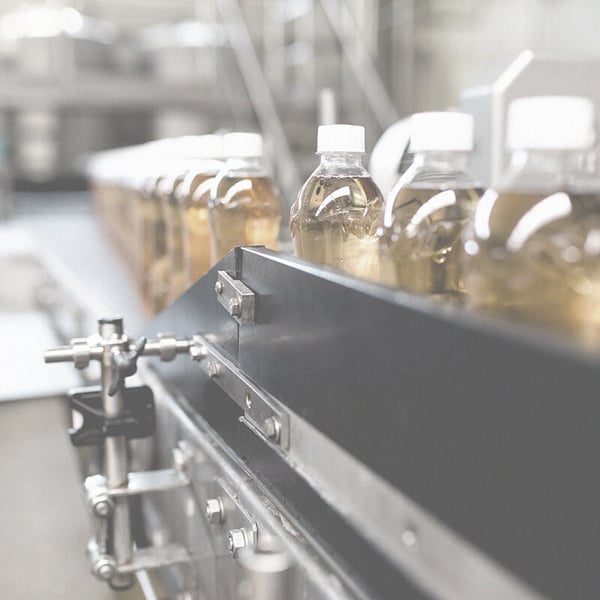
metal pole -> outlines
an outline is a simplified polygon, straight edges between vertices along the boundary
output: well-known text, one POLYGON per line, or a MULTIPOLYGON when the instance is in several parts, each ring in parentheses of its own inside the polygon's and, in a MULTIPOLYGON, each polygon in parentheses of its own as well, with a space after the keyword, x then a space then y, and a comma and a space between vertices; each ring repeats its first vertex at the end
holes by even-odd
MULTIPOLYGON (((133 552, 129 506, 127 497, 116 497, 110 521, 110 538, 112 542, 112 554, 117 566, 132 562, 133 552)), ((128 449, 126 437, 106 437, 105 442, 105 471, 107 483, 110 488, 126 487, 128 483, 128 449)), ((103 407, 106 418, 118 417, 123 413, 124 407, 121 388, 111 397, 108 393, 112 381, 114 367, 112 355, 113 344, 105 344, 101 364, 102 396, 103 407)), ((123 337, 123 319, 100 319, 99 324, 99 334, 106 342, 114 342, 123 337)), ((133 580, 132 575, 117 575, 110 580, 112 588, 126 588, 132 586, 133 580)), ((123 342, 124 349, 128 349, 128 343, 123 342)))

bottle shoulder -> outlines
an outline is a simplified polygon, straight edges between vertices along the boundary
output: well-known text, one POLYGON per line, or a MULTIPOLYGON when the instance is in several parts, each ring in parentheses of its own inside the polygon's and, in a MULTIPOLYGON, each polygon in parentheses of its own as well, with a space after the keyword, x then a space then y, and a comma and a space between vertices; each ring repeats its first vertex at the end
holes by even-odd
MULTIPOLYGON (((600 237, 600 193, 593 191, 558 189, 547 191, 528 189, 509 190, 500 188, 488 190, 484 195, 477 209, 469 239, 473 240, 483 247, 496 248, 500 251, 515 252, 543 244, 554 246, 574 247, 584 252, 589 235, 595 239, 600 237)), ((478 248, 471 243, 471 248, 478 248)))
POLYGON ((392 190, 391 194, 397 193, 402 188, 406 187, 420 189, 436 189, 440 190, 451 189, 481 189, 482 185, 468 170, 449 167, 445 168, 433 167, 426 165, 420 165, 413 163, 399 179, 392 190))
POLYGON ((335 219, 343 217, 356 218, 379 216, 383 207, 383 198, 381 192, 368 174, 359 176, 320 176, 315 173, 309 177, 300 190, 292 208, 291 215, 292 219, 302 218, 307 219, 335 219))
POLYGON ((210 206, 215 207, 220 207, 224 209, 232 209, 236 208, 252 210, 261 207, 277 211, 281 211, 281 201, 277 187, 272 178, 264 173, 253 175, 241 173, 223 172, 215 177, 210 186, 210 206))

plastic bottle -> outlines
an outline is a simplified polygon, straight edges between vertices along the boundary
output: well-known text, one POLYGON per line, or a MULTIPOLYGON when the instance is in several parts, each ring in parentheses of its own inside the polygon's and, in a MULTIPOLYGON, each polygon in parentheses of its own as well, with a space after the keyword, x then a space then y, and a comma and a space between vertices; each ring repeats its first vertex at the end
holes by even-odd
POLYGON ((465 237, 466 279, 470 292, 472 305, 489 312, 532 323, 579 337, 582 341, 597 346, 600 342, 600 188, 588 171, 590 152, 595 140, 593 102, 581 97, 548 96, 522 98, 512 102, 508 115, 507 144, 512 153, 507 173, 496 187, 487 191, 480 202, 471 229, 465 237))
POLYGON ((382 195, 361 162, 365 149, 365 131, 363 126, 341 125, 319 126, 317 140, 317 153, 320 157, 320 164, 304 184, 291 208, 290 229, 296 255, 311 261, 339 269, 358 277, 377 280, 379 276, 378 242, 376 232, 380 222, 383 203, 382 195))
POLYGON ((411 136, 410 149, 414 154, 414 161, 392 190, 385 203, 383 225, 379 232, 382 257, 382 280, 386 283, 414 292, 461 302, 465 292, 461 265, 462 235, 465 225, 471 220, 481 195, 480 186, 466 169, 469 154, 473 147, 473 118, 468 114, 452 112, 428 112, 414 114, 411 120, 411 136))
POLYGON ((281 202, 275 184, 263 165, 263 140, 260 134, 239 132, 225 135, 223 140, 226 162, 212 186, 209 207, 209 219, 211 239, 211 264, 214 265, 234 247, 242 245, 264 245, 272 249, 276 249, 281 217, 281 202))
POLYGON ((224 165, 223 158, 223 137, 219 135, 204 135, 198 142, 198 150, 199 159, 197 164, 189 170, 177 192, 183 221, 182 239, 183 271, 183 284, 186 289, 203 275, 211 267, 210 252, 210 231, 208 217, 208 211, 211 189, 215 181, 215 177, 224 165))

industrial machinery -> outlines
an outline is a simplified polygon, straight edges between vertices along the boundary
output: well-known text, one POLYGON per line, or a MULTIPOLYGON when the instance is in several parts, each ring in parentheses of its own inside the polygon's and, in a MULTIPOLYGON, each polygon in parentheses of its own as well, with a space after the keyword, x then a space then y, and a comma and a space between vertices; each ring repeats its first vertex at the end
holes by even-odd
POLYGON ((96 523, 96 535, 88 549, 93 572, 116 588, 127 587, 133 574, 150 574, 155 597, 222 600, 253 598, 262 600, 331 599, 596 599, 600 584, 595 558, 600 555, 597 455, 599 451, 597 392, 600 374, 596 357, 547 334, 497 324, 465 311, 351 278, 263 248, 237 248, 147 326, 136 342, 124 332, 122 319, 100 320, 99 333, 46 353, 47 362, 70 361, 80 369, 97 360, 101 365, 101 385, 72 391, 68 399, 77 418, 70 433, 73 444, 104 449, 102 460, 86 464, 85 493, 96 523))

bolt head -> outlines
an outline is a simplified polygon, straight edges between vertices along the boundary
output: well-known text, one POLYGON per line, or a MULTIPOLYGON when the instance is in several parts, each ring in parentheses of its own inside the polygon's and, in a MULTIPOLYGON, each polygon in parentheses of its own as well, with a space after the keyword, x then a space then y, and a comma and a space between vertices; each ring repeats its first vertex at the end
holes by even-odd
POLYGON ((263 430, 267 438, 275 442, 279 441, 281 430, 281 424, 278 418, 274 416, 266 418, 263 424, 263 430))
POLYGON ((223 293, 224 287, 222 282, 221 281, 217 281, 215 284, 215 292, 220 295, 221 294, 223 293))
POLYGON ((236 298, 231 298, 229 304, 230 310, 232 315, 235 316, 239 316, 241 313, 241 306, 240 301, 236 298))
POLYGON ((413 550, 417 547, 418 543, 418 539, 417 534, 415 530, 411 528, 407 528, 406 530, 402 532, 401 536, 401 540, 405 547, 411 550, 413 550))
POLYGON ((92 500, 92 509, 95 515, 103 518, 108 517, 112 513, 113 505, 111 498, 105 494, 101 494, 92 500))
POLYGON ((196 361, 200 361, 206 357, 207 353, 206 348, 198 344, 192 344, 189 349, 189 353, 192 360, 196 361))
POLYGON ((237 557, 239 551, 244 548, 247 544, 247 539, 246 534, 243 529, 234 529, 228 532, 228 542, 229 550, 233 557, 237 557))
POLYGON ((96 577, 104 581, 108 581, 116 574, 116 569, 114 563, 110 559, 102 557, 96 562, 93 567, 93 572, 96 577))
POLYGON ((208 371, 209 377, 214 378, 218 376, 220 371, 220 369, 219 364, 215 362, 212 362, 208 364, 208 371))
POLYGON ((212 498, 208 499, 205 505, 205 513, 207 520, 210 524, 222 523, 224 519, 224 509, 222 501, 220 498, 212 498))

